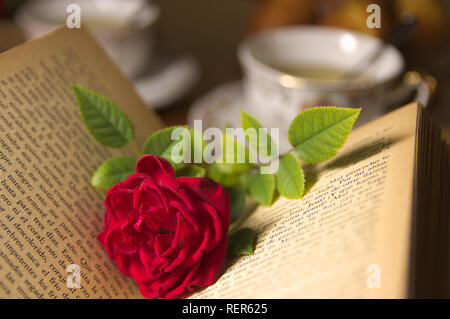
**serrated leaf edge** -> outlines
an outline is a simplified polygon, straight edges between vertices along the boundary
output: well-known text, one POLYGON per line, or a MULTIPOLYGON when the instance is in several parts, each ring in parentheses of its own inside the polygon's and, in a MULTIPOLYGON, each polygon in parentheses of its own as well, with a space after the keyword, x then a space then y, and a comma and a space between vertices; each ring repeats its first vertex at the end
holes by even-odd
MULTIPOLYGON (((121 148, 130 142, 135 139, 135 134, 134 127, 127 114, 117 106, 114 102, 102 95, 82 86, 74 84, 72 86, 72 90, 76 100, 79 112, 81 116, 84 125, 87 129, 92 137, 98 142, 103 145, 114 148, 121 148), (125 136, 124 138, 120 131, 116 131, 126 140, 126 143, 120 146, 113 146, 107 145, 98 139, 91 128, 87 125, 87 121, 81 109, 81 105, 80 101, 76 92, 77 87, 87 91, 100 98, 108 101, 114 105, 122 114, 125 118, 131 128, 132 136, 131 140, 128 140, 125 136)), ((113 123, 110 122, 112 125, 114 127, 113 123)), ((109 121, 109 120, 105 117, 109 121)))
MULTIPOLYGON (((178 128, 184 128, 188 129, 190 128, 186 125, 175 125, 167 127, 161 129, 154 132, 149 136, 147 138, 144 143, 143 150, 144 153, 146 154, 150 154, 146 152, 147 145, 152 138, 156 134, 160 134, 165 131, 167 131, 178 128)), ((151 154, 153 155, 159 156, 162 154, 151 154)), ((176 142, 174 141, 172 140, 172 142, 176 142)))
MULTIPOLYGON (((290 126, 288 130, 288 139, 291 144, 291 145, 295 147, 294 152, 299 146, 305 142, 303 142, 295 146, 292 142, 291 139, 291 133, 290 131, 292 123, 300 116, 306 112, 307 112, 318 109, 336 109, 347 110, 349 109, 358 111, 346 117, 342 120, 340 122, 336 123, 331 126, 327 128, 322 130, 314 135, 315 136, 328 129, 337 125, 347 119, 356 114, 355 118, 354 119, 351 124, 352 128, 359 115, 361 111, 361 108, 348 108, 332 106, 317 106, 319 107, 314 107, 303 111, 295 117, 290 126)), ((334 157, 341 148, 342 148, 346 141, 351 131, 350 129, 350 131, 339 146, 332 152, 330 153, 332 154, 330 158, 334 157)), ((322 162, 320 161, 305 161, 297 156, 295 152, 295 156, 304 162, 308 164, 316 164, 322 162)))
MULTIPOLYGON (((298 197, 294 197, 286 196, 286 195, 279 193, 284 197, 290 199, 298 199, 302 198, 304 194, 305 180, 305 175, 303 169, 300 164, 301 163, 298 163, 302 172, 302 177, 303 189, 302 194, 298 197)), ((278 185, 279 185, 278 173, 277 171, 276 178, 276 187, 278 190, 279 191, 278 185)), ((293 156, 296 161, 297 159, 297 157, 292 154, 288 153, 282 156, 289 155, 293 156)))
POLYGON ((137 158, 128 156, 116 156, 118 157, 113 157, 106 160, 98 167, 92 176, 90 180, 91 185, 98 188, 110 188, 108 187, 95 184, 94 183, 94 178, 95 178, 97 173, 105 164, 114 160, 121 159, 131 159, 135 161, 137 160, 137 158))

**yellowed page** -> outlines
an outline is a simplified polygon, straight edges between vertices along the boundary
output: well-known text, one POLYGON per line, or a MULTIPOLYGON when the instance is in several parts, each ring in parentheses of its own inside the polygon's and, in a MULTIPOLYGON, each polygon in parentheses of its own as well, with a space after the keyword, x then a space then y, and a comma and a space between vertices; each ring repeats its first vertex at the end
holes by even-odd
POLYGON ((353 132, 336 158, 319 168, 318 180, 302 200, 279 199, 271 208, 261 208, 254 212, 244 224, 256 230, 259 234, 254 255, 239 258, 233 261, 216 285, 206 289, 193 297, 200 298, 327 298, 406 297, 408 292, 408 276, 410 248, 415 137, 417 105, 413 104, 402 108, 353 132))
POLYGON ((0 298, 111 298, 140 296, 137 286, 129 279, 119 273, 116 267, 108 258, 96 238, 102 228, 104 211, 103 204, 104 194, 94 191, 89 182, 93 172, 106 159, 114 155, 134 155, 130 149, 112 151, 98 144, 88 133, 83 124, 71 90, 72 83, 85 86, 110 98, 126 112, 135 126, 138 145, 142 145, 145 138, 149 133, 161 127, 159 120, 147 110, 130 85, 86 31, 62 28, 47 36, 27 43, 0 55, 0 253, 0 298), (81 288, 67 289, 66 282, 68 275, 65 268, 70 264, 78 264, 81 270, 81 288))

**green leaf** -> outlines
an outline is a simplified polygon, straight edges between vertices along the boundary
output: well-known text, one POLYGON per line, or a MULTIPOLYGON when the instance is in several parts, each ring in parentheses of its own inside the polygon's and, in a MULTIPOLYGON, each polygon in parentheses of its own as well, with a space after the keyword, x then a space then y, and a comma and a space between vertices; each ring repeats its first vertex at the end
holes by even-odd
POLYGON ((240 182, 240 178, 241 174, 239 173, 229 174, 225 174, 221 172, 217 166, 219 164, 213 163, 208 166, 208 176, 215 181, 223 186, 228 187, 232 187, 239 184, 240 182))
POLYGON ((230 196, 230 224, 236 221, 240 216, 244 208, 245 204, 245 193, 244 189, 240 186, 238 186, 231 188, 227 189, 228 192, 230 196))
POLYGON ((104 145, 115 148, 119 148, 134 140, 134 129, 126 114, 116 106, 113 102, 102 96, 78 85, 73 85, 73 91, 77 101, 81 115, 86 126, 91 135, 99 142, 104 145))
POLYGON ((186 128, 182 126, 171 126, 173 127, 168 127, 157 131, 147 138, 146 142, 145 140, 143 151, 147 154, 150 154, 161 157, 163 154, 167 153, 171 146, 177 142, 176 140, 172 140, 172 135, 173 131, 177 128, 186 128))
POLYGON ((258 172, 250 178, 249 187, 249 194, 252 199, 261 204, 268 206, 272 204, 274 198, 275 184, 275 179, 274 175, 270 174, 261 174, 259 170, 258 172))
POLYGON ((184 152, 189 147, 188 143, 191 143, 191 136, 189 131, 185 132, 186 136, 181 135, 178 139, 172 141, 172 134, 174 130, 180 128, 188 130, 185 126, 172 126, 155 132, 147 139, 144 145, 144 153, 150 154, 164 158, 171 163, 175 170, 177 170, 184 167, 183 163, 175 163, 172 157, 172 149, 177 146, 180 150, 183 150, 183 154, 180 153, 180 155, 185 155, 184 152), (189 136, 187 135, 189 132, 189 136))
POLYGON ((251 164, 247 163, 218 163, 216 162, 212 164, 221 172, 221 173, 226 175, 229 174, 235 174, 244 173, 250 170, 252 166, 251 164))
POLYGON ((108 160, 103 163, 97 170, 94 174, 91 180, 91 184, 96 187, 105 188, 110 188, 116 184, 126 179, 134 173, 135 169, 135 164, 138 158, 126 157, 116 157, 108 160))
POLYGON ((297 116, 290 125, 288 133, 290 143, 295 147, 295 153, 300 159, 306 163, 314 164, 325 161, 333 157, 343 145, 349 134, 355 121, 359 115, 361 109, 330 107, 316 107, 304 111, 297 116))
POLYGON ((188 177, 204 177, 205 175, 205 168, 198 166, 194 165, 190 165, 183 168, 182 168, 177 171, 176 172, 177 177, 183 176, 188 177))
POLYGON ((239 179, 239 183, 246 191, 249 187, 250 181, 252 175, 251 175, 247 172, 248 173, 244 173, 240 174, 239 179))
POLYGON ((276 145, 273 141, 271 137, 258 121, 253 117, 247 113, 241 110, 241 123, 243 130, 247 130, 253 128, 256 130, 255 135, 251 134, 247 136, 249 143, 250 147, 254 149, 258 154, 260 149, 265 150, 266 156, 271 156, 272 152, 272 146, 276 147, 276 145), (261 134, 261 136, 258 135, 261 134))
POLYGON ((252 154, 246 146, 237 141, 235 137, 231 135, 227 134, 223 134, 221 139, 220 146, 222 149, 222 156, 217 158, 215 162, 216 167, 224 174, 231 174, 242 173, 248 171, 254 164, 254 158, 252 154))
POLYGON ((231 257, 233 256, 237 256, 252 255, 254 252, 256 237, 256 233, 252 229, 248 228, 243 228, 238 231, 232 234, 229 238, 229 240, 227 252, 227 256, 231 257))
POLYGON ((297 199, 302 197, 304 189, 305 179, 304 175, 303 170, 300 164, 294 156, 290 154, 285 154, 280 161, 278 170, 276 175, 277 179, 277 188, 281 195, 287 198, 292 199, 297 199))

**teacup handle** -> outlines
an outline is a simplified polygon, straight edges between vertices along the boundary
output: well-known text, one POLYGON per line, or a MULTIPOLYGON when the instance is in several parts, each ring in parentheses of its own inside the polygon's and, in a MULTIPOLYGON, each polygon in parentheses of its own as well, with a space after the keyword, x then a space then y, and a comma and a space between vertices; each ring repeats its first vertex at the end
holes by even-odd
POLYGON ((425 107, 429 107, 431 99, 434 93, 436 88, 437 82, 435 78, 429 75, 424 75, 416 71, 407 71, 403 76, 403 78, 399 86, 392 91, 388 96, 386 102, 387 105, 394 105, 400 101, 406 101, 410 95, 414 92, 416 92, 412 100, 421 103, 425 107))

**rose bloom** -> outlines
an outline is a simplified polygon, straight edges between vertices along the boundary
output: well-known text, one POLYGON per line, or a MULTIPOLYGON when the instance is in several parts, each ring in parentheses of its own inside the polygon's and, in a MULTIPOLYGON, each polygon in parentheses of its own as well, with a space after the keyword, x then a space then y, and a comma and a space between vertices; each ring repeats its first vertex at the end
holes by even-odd
POLYGON ((152 155, 145 155, 137 161, 134 174, 126 180, 115 185, 108 191, 105 202, 106 209, 105 226, 98 238, 112 260, 117 262, 118 268, 124 275, 132 277, 139 286, 141 293, 148 298, 174 298, 187 291, 192 291, 195 286, 207 286, 213 284, 224 262, 228 241, 227 236, 230 214, 228 194, 220 185, 208 178, 186 177, 175 177, 175 172, 168 161, 152 155))

